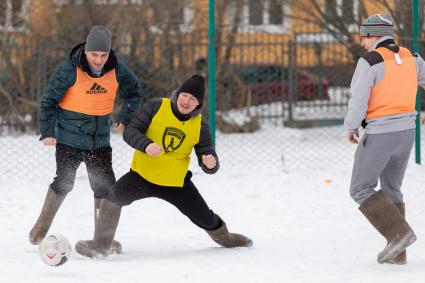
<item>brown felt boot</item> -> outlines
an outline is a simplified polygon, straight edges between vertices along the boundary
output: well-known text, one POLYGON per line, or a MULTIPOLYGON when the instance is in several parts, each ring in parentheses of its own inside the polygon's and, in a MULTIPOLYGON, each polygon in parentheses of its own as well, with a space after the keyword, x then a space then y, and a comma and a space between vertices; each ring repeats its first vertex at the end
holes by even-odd
POLYGON ((46 235, 60 206, 65 198, 65 196, 60 196, 53 191, 49 185, 47 193, 42 210, 37 221, 34 226, 31 230, 29 234, 29 240, 31 244, 38 245, 41 241, 46 235))
POLYGON ((243 235, 234 233, 229 233, 225 223, 223 221, 223 223, 218 229, 209 231, 206 231, 211 238, 218 244, 222 246, 227 248, 242 247, 250 247, 253 245, 253 241, 243 235))
POLYGON ((380 252, 377 259, 379 263, 393 263, 395 257, 403 251, 410 245, 416 241, 416 236, 409 225, 402 216, 394 203, 381 191, 379 191, 366 200, 359 208, 369 221, 387 240, 387 244, 383 251, 380 252))
MULTIPOLYGON (((394 264, 403 265, 407 263, 407 257, 406 250, 404 250, 398 255, 393 259, 394 264)), ((405 219, 405 203, 401 202, 402 203, 397 203, 395 204, 403 218, 405 219)))
POLYGON ((121 211, 121 207, 105 199, 101 200, 101 207, 99 211, 99 215, 98 219, 96 223, 94 236, 92 240, 80 241, 79 240, 75 246, 75 250, 81 255, 93 258, 104 257, 108 256, 111 252, 111 245, 114 238, 115 234, 119 221, 121 211))
MULTIPOLYGON (((102 198, 94 198, 94 220, 95 228, 97 223, 100 207, 102 198)), ((113 254, 118 254, 122 253, 122 247, 121 243, 115 240, 113 240, 111 244, 110 253, 113 254)))

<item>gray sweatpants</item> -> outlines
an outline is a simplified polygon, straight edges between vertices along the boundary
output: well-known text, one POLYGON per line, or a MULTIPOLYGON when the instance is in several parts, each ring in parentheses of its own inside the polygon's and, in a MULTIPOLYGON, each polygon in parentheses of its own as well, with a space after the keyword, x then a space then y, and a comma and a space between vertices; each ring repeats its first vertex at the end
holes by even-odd
POLYGON ((415 137, 415 129, 379 134, 365 134, 359 142, 355 155, 350 188, 350 196, 360 205, 367 199, 374 194, 379 179, 382 191, 395 203, 403 202, 403 195, 400 190, 409 158, 413 145, 415 137))

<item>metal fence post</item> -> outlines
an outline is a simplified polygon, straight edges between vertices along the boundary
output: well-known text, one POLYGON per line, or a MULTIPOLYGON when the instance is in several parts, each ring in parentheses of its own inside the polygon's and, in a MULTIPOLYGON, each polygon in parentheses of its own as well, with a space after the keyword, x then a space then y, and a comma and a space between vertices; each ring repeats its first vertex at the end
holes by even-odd
POLYGON ((289 57, 288 80, 289 85, 288 88, 288 121, 293 121, 293 105, 294 101, 295 83, 294 79, 295 57, 294 43, 292 40, 288 42, 289 48, 289 53, 288 51, 289 57))
POLYGON ((317 61, 317 65, 316 69, 317 75, 318 91, 318 95, 319 99, 323 99, 323 71, 322 52, 322 48, 320 44, 321 43, 316 42, 314 45, 315 53, 316 51, 317 61))
MULTIPOLYGON (((421 133, 420 129, 421 121, 421 93, 418 88, 416 99, 416 109, 417 113, 416 122, 416 126, 415 149, 415 160, 417 164, 421 164, 421 133)), ((413 24, 413 49, 415 52, 419 52, 419 5, 418 0, 413 0, 413 7, 412 11, 413 15, 412 14, 413 24)))
POLYGON ((209 0, 209 16, 208 39, 208 78, 209 100, 209 123, 212 139, 213 144, 215 144, 215 137, 216 123, 215 119, 216 109, 216 79, 215 75, 216 71, 216 65, 215 42, 215 17, 214 8, 215 10, 214 0, 209 0))

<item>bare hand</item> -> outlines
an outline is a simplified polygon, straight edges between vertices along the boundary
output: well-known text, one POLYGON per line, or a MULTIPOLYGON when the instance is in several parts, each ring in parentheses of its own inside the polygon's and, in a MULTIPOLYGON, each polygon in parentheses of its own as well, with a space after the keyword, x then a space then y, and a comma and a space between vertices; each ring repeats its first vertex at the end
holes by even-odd
POLYGON ((148 145, 145 150, 146 154, 147 154, 152 157, 156 157, 160 155, 160 154, 163 150, 163 149, 160 145, 153 143, 152 143, 148 145))
POLYGON ((202 155, 202 161, 205 166, 209 169, 212 169, 216 167, 216 160, 214 156, 210 154, 206 155, 202 155))
POLYGON ((359 136, 357 131, 355 132, 348 132, 347 134, 347 138, 350 143, 354 144, 358 144, 359 136))
POLYGON ((121 123, 118 122, 114 124, 114 126, 115 130, 119 132, 123 132, 125 129, 125 125, 122 123, 121 123))
POLYGON ((51 137, 47 137, 43 139, 42 142, 44 145, 49 146, 55 146, 57 142, 55 138, 51 137))
POLYGON ((421 120, 422 124, 425 124, 425 115, 423 118, 422 116, 422 122, 421 120))

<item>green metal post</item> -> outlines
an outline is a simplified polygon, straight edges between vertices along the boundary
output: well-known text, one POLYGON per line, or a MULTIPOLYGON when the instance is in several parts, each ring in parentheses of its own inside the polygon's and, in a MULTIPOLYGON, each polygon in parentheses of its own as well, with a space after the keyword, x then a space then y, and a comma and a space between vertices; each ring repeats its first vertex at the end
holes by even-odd
POLYGON ((214 0, 209 0, 209 17, 208 40, 208 83, 209 95, 208 99, 209 105, 209 124, 211 132, 213 145, 215 143, 216 119, 215 120, 216 106, 216 65, 215 42, 215 9, 214 11, 215 5, 214 0))
POLYGON ((322 48, 320 44, 319 43, 315 43, 314 46, 317 58, 317 66, 316 70, 317 74, 318 92, 318 97, 319 99, 323 99, 323 73, 322 66, 323 68, 322 57, 322 48))
MULTIPOLYGON (((416 99, 416 109, 417 113, 416 122, 416 128, 415 149, 415 160, 417 164, 421 164, 421 107, 421 94, 418 88, 416 99)), ((413 24, 413 42, 412 47, 415 52, 419 52, 419 5, 418 0, 413 0, 412 14, 413 24)))

